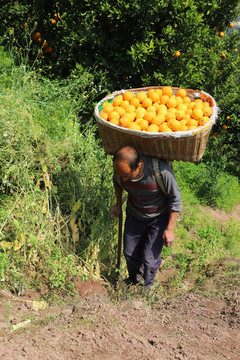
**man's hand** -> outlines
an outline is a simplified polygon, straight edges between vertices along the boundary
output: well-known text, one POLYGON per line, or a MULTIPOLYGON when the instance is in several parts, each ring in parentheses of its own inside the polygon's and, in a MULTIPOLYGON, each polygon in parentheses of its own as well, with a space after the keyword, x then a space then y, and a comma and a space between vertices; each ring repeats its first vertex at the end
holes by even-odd
POLYGON ((167 247, 173 246, 172 245, 174 241, 174 236, 175 238, 173 230, 170 230, 166 229, 163 233, 163 244, 167 247))
POLYGON ((122 210, 122 206, 118 204, 113 205, 110 209, 110 216, 111 218, 118 217, 120 214, 122 210))

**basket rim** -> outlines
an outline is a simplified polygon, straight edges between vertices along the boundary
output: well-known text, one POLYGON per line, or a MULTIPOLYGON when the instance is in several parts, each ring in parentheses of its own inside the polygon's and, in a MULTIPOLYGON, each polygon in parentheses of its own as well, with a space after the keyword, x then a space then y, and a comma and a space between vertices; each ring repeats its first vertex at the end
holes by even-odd
MULTIPOLYGON (((219 110, 216 103, 215 99, 209 94, 201 90, 185 89, 189 95, 199 97, 202 99, 211 101, 213 105, 212 107, 213 111, 208 122, 203 126, 196 128, 198 129, 193 130, 174 132, 151 132, 141 131, 124 128, 120 126, 111 123, 101 118, 99 114, 99 108, 105 101, 113 98, 118 95, 122 94, 127 91, 137 92, 146 91, 146 92, 150 89, 161 89, 165 86, 151 86, 147 87, 129 89, 118 90, 106 96, 96 104, 94 111, 94 115, 97 122, 98 123, 110 128, 114 129, 122 133, 127 133, 131 134, 136 135, 141 138, 170 138, 191 137, 197 134, 202 134, 206 131, 213 126, 216 121, 219 110)), ((171 87, 176 92, 179 88, 177 87, 171 87)))

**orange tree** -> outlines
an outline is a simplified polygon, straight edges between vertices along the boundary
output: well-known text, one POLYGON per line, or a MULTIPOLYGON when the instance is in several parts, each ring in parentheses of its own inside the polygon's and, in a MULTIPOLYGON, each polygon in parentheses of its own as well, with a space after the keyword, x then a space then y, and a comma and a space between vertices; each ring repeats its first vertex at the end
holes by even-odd
POLYGON ((25 33, 32 30, 32 41, 29 55, 31 60, 39 53, 38 60, 35 64, 47 68, 52 75, 66 76, 80 67, 81 71, 91 71, 94 75, 94 84, 103 85, 107 92, 121 88, 168 84, 172 86, 186 87, 204 90, 214 96, 221 110, 214 132, 219 135, 211 138, 209 144, 216 148, 216 144, 221 143, 215 155, 219 158, 238 158, 240 103, 238 94, 239 82, 239 32, 229 28, 229 24, 237 18, 239 1, 217 0, 210 1, 204 0, 195 1, 191 0, 182 1, 178 0, 131 0, 81 0, 44 0, 40 2, 27 0, 11 0, 7 2, 0 0, 1 9, 0 16, 0 30, 2 35, 11 27, 15 27, 14 36, 20 47, 24 47, 25 33))

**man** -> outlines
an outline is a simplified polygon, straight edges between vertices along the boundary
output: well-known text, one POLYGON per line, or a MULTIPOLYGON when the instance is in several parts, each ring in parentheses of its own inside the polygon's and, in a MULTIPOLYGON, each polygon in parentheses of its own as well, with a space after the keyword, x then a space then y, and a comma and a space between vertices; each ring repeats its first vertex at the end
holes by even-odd
POLYGON ((116 200, 116 204, 111 207, 110 212, 111 217, 119 216, 122 209, 122 193, 124 188, 128 193, 128 198, 126 212, 126 218, 124 232, 124 248, 123 250, 126 261, 129 274, 129 282, 135 284, 144 279, 144 284, 146 288, 153 285, 156 274, 161 262, 161 253, 163 245, 168 247, 172 245, 174 241, 174 228, 177 217, 180 210, 181 200, 181 195, 173 172, 166 162, 159 160, 160 170, 166 193, 166 196, 159 186, 153 170, 152 158, 140 155, 133 147, 125 146, 116 151, 113 158, 114 175, 113 179, 115 188, 116 200))

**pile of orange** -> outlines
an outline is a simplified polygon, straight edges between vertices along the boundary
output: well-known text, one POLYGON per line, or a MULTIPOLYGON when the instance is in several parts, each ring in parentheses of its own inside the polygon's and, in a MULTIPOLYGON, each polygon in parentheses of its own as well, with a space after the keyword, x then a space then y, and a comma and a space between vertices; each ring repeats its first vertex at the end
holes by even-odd
POLYGON ((103 108, 100 113, 100 117, 113 124, 121 126, 125 128, 141 131, 156 132, 169 132, 193 130, 205 125, 210 119, 212 112, 211 106, 208 102, 201 99, 192 99, 188 96, 185 89, 178 89, 175 94, 171 87, 166 86, 161 89, 151 89, 147 92, 140 92, 136 93, 128 91, 118 95, 111 102, 106 100, 103 104, 103 108))

